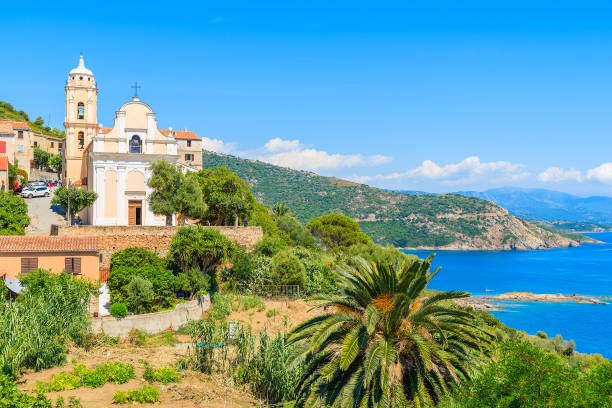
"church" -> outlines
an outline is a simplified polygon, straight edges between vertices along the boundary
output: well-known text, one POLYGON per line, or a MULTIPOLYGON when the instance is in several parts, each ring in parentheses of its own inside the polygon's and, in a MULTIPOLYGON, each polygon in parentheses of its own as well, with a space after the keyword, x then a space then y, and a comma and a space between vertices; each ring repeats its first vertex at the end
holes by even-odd
POLYGON ((66 144, 63 153, 63 181, 67 185, 97 192, 98 197, 92 206, 79 215, 85 224, 94 225, 165 225, 165 216, 154 215, 147 202, 152 190, 146 184, 151 175, 150 168, 151 163, 161 159, 178 164, 186 171, 196 171, 202 169, 202 141, 193 131, 166 129, 158 129, 156 115, 150 106, 139 99, 135 85, 136 95, 116 110, 112 128, 105 128, 97 122, 97 99, 98 91, 93 73, 85 67, 82 55, 77 66, 69 72, 65 87, 66 101, 66 114, 65 118, 66 144))

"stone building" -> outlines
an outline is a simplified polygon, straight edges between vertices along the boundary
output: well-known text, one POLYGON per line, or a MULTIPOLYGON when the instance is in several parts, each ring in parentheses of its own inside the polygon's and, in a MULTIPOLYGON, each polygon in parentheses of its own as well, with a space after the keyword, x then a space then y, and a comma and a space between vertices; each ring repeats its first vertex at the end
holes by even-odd
POLYGON ((33 142, 34 134, 29 125, 24 122, 0 121, 0 155, 4 155, 8 157, 9 162, 13 163, 17 162, 20 168, 29 172, 33 162, 33 142))

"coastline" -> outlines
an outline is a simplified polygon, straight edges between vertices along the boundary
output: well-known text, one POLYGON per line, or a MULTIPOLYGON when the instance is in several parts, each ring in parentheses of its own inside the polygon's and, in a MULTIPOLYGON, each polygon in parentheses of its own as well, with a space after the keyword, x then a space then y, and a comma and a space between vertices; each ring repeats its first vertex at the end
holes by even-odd
POLYGON ((471 307, 476 310, 493 311, 497 311, 502 310, 498 302, 545 302, 549 303, 572 302, 581 304, 608 305, 612 304, 612 296, 592 296, 575 294, 565 295, 560 293, 554 294, 538 294, 530 292, 508 292, 498 295, 492 295, 472 296, 465 298, 454 300, 459 305, 465 307, 471 307))
POLYGON ((544 246, 532 248, 526 247, 507 246, 487 247, 480 247, 456 245, 452 244, 438 247, 434 246, 401 247, 397 247, 397 249, 407 251, 485 251, 489 252, 504 251, 518 251, 541 250, 547 250, 563 248, 573 248, 588 244, 604 244, 605 242, 593 239, 593 241, 585 242, 579 242, 575 244, 571 244, 562 246, 544 246))

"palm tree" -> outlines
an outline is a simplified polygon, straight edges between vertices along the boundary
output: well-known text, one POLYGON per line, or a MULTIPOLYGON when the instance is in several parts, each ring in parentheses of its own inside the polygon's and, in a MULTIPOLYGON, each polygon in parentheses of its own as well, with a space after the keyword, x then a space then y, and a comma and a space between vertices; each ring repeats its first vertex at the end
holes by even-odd
POLYGON ((276 203, 273 208, 273 212, 276 217, 276 218, 280 218, 283 216, 288 215, 292 215, 289 208, 286 204, 282 203, 276 203))
POLYGON ((293 365, 305 362, 306 368, 299 384, 295 407, 420 407, 434 405, 453 385, 469 379, 473 364, 482 356, 482 346, 490 342, 491 336, 475 327, 471 313, 454 306, 450 300, 470 296, 465 292, 452 291, 437 293, 428 297, 422 292, 439 270, 429 273, 433 255, 426 260, 411 261, 369 262, 357 257, 351 261, 352 266, 338 269, 340 294, 321 295, 311 300, 319 307, 332 308, 330 312, 313 318, 299 325, 289 333, 289 341, 296 344, 296 349, 289 363, 293 365))

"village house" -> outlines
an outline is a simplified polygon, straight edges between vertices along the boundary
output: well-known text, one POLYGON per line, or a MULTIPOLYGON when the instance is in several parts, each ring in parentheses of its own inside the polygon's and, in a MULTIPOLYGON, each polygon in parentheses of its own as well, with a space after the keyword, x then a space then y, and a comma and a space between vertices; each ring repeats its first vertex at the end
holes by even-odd
POLYGON ((45 269, 55 273, 67 273, 84 278, 95 283, 100 280, 100 254, 97 236, 0 236, 0 278, 17 278, 39 268, 45 269))

